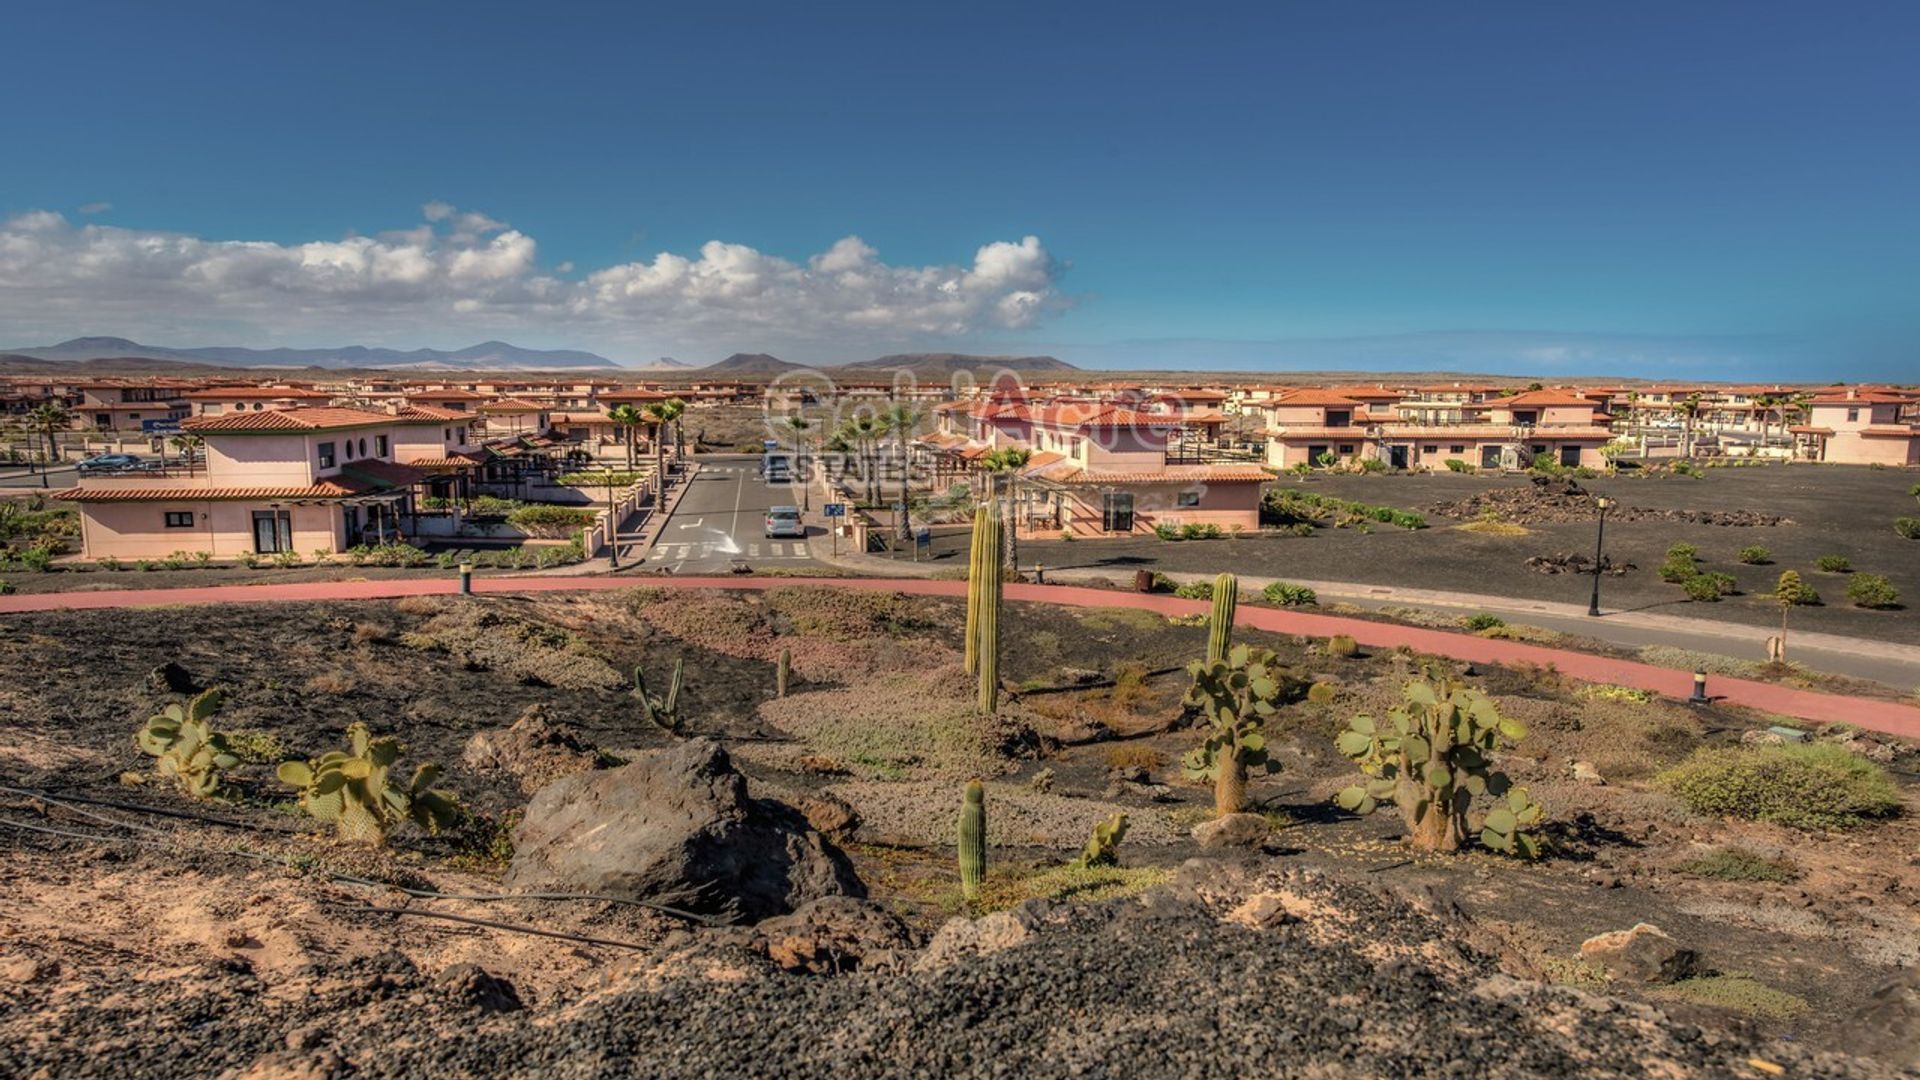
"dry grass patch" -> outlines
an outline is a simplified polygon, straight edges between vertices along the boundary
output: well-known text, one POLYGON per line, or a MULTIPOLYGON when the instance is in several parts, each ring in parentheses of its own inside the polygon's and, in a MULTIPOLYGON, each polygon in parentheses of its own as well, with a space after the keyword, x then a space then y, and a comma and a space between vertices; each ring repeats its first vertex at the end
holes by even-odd
POLYGON ((1023 739, 1025 727, 1011 708, 1000 717, 979 717, 974 710, 974 680, 956 665, 923 672, 897 672, 878 675, 855 688, 809 691, 763 703, 760 714, 766 721, 804 741, 809 753, 842 762, 853 775, 881 779, 932 778, 963 779, 1000 774, 1010 766, 1008 751, 1023 739))

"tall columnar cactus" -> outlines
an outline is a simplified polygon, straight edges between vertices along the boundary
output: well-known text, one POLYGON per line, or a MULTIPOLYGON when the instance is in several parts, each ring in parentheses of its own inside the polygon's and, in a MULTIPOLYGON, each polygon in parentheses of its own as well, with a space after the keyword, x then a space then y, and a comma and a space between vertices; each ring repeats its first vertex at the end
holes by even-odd
POLYGON ((384 844, 391 827, 410 819, 433 834, 458 822, 461 806, 451 793, 431 787, 441 771, 436 764, 419 765, 405 785, 394 783, 390 771, 404 749, 392 736, 372 737, 364 724, 354 723, 347 728, 351 753, 332 751, 315 760, 283 762, 278 768, 278 778, 299 790, 299 806, 314 819, 334 822, 340 839, 376 845, 384 844))
POLYGON ((135 743, 142 751, 155 757, 158 772, 175 779, 185 793, 195 798, 206 799, 215 797, 220 793, 223 773, 239 763, 238 757, 229 750, 226 737, 212 730, 210 718, 220 707, 223 695, 216 689, 210 689, 192 698, 184 705, 171 703, 159 714, 152 716, 134 736, 135 743))
POLYGON ((966 785, 957 830, 958 865, 963 897, 970 901, 976 899, 985 876, 986 862, 986 820, 983 785, 975 779, 966 785))
POLYGON ((792 655, 790 648, 783 648, 779 654, 776 672, 776 696, 783 699, 787 694, 790 680, 792 655))
POLYGON ((1128 828, 1128 815, 1123 812, 1117 812, 1095 826, 1082 852, 1072 865, 1081 868, 1118 865, 1117 849, 1128 828))
POLYGON ((987 527, 986 504, 980 504, 975 512, 969 549, 968 585, 964 650, 964 663, 966 672, 970 675, 978 674, 979 619, 981 595, 975 584, 979 579, 979 564, 983 549, 982 532, 987 527))
POLYGON ((633 676, 634 685, 633 694, 640 703, 643 715, 651 723, 671 733, 678 734, 681 728, 681 720, 678 708, 678 701, 684 678, 684 657, 675 660, 666 695, 662 697, 651 694, 646 683, 643 669, 636 665, 633 676))
POLYGON ((969 609, 972 614, 973 630, 968 643, 978 681, 977 710, 984 715, 994 713, 998 707, 999 620, 1003 586, 1001 567, 1002 534, 997 507, 990 502, 980 508, 977 516, 973 556, 969 573, 969 609))
POLYGON ((1184 772, 1190 779, 1210 781, 1214 784, 1216 811, 1221 814, 1238 813, 1244 806, 1249 769, 1258 767, 1271 774, 1279 768, 1267 757, 1263 724, 1298 687, 1301 681, 1283 667, 1271 651, 1241 644, 1231 647, 1224 660, 1191 662, 1187 669, 1193 681, 1185 697, 1186 704, 1199 707, 1210 723, 1206 740, 1183 757, 1184 772))
POLYGON ((1212 612, 1210 617, 1207 659, 1209 663, 1225 660, 1228 652, 1237 605, 1237 579, 1232 573, 1222 572, 1215 579, 1212 590, 1212 612))
POLYGON ((1368 716, 1355 716, 1335 741, 1339 751, 1356 762, 1369 779, 1340 791, 1334 799, 1340 807, 1365 816, 1389 798, 1398 805, 1416 850, 1456 851, 1474 835, 1489 849, 1531 858, 1540 854, 1540 841, 1528 832, 1544 818, 1544 810, 1494 766, 1493 755, 1503 746, 1524 739, 1527 729, 1517 720, 1501 716, 1491 698, 1432 669, 1426 677, 1411 680, 1403 690, 1404 703, 1390 710, 1384 726, 1368 716), (1476 797, 1492 798, 1492 807, 1484 813, 1472 812, 1476 797))

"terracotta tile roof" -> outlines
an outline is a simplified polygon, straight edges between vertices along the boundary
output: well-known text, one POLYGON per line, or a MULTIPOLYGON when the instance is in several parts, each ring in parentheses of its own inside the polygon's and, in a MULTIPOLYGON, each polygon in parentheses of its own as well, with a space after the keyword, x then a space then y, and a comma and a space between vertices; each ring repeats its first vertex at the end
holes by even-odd
POLYGON ((211 433, 256 432, 309 432, 395 424, 440 423, 445 417, 411 418, 377 411, 346 407, 328 406, 267 410, 186 419, 181 422, 182 429, 211 433))
POLYGON ((325 392, 302 388, 278 386, 274 387, 218 387, 187 391, 183 396, 190 400, 270 400, 289 399, 331 401, 332 395, 325 392))
POLYGON ((1160 416, 1109 404, 1097 404, 1072 403, 1046 406, 1032 411, 1032 421, 1043 425, 1081 429, 1102 428, 1136 428, 1163 429, 1177 424, 1177 419, 1167 416, 1160 416))
POLYGON ((1331 392, 1337 393, 1352 399, 1363 401, 1396 401, 1404 396, 1401 391, 1380 386, 1340 386, 1331 388, 1331 392))
POLYGON ((57 493, 56 498, 76 502, 150 502, 320 500, 347 498, 381 493, 410 485, 426 475, 417 468, 380 461, 364 461, 348 464, 340 476, 305 486, 218 487, 207 485, 180 485, 148 484, 95 488, 80 487, 57 493), (365 466, 378 466, 358 469, 362 476, 349 475, 349 471, 365 466))
POLYGON ((473 413, 410 404, 401 406, 393 415, 406 420, 426 420, 438 422, 453 421, 466 421, 472 419, 473 413))
POLYGON ((1071 483, 1099 484, 1158 483, 1242 483, 1271 481, 1274 475, 1257 465, 1167 465, 1158 468, 1137 470, 1119 469, 1089 469, 1080 471, 1064 481, 1071 483))
POLYGON ((629 403, 660 401, 670 400, 674 395, 665 391, 634 388, 603 392, 596 395, 597 399, 604 402, 629 403))
POLYGON ((1487 404, 1494 407, 1508 406, 1585 406, 1590 408, 1595 402, 1587 398, 1565 390, 1540 390, 1524 392, 1509 397, 1492 399, 1487 404))
POLYGON ((1364 404, 1359 400, 1331 390, 1319 389, 1302 389, 1289 391, 1271 400, 1267 404, 1272 407, 1344 407, 1357 408, 1364 404))
POLYGON ((461 388, 434 388, 430 389, 411 389, 404 391, 404 396, 410 400, 448 400, 475 401, 487 399, 487 395, 461 388))
POLYGON ((1790 433, 1829 436, 1836 434, 1833 428, 1804 425, 1795 425, 1788 428, 1790 433))
POLYGON ((523 399, 511 398, 504 398, 490 401, 477 407, 479 412, 534 412, 543 411, 547 407, 537 403, 523 399))
POLYGON ((1880 392, 1871 392, 1863 391, 1854 396, 1849 396, 1845 393, 1820 395, 1811 399, 1811 404, 1818 405, 1896 404, 1910 403, 1913 399, 1909 396, 1880 392))
POLYGON ((472 467, 483 463, 489 455, 481 450, 476 452, 456 453, 438 457, 427 457, 413 459, 405 463, 416 468, 432 470, 472 467))
POLYGON ((1920 437, 1920 425, 1870 425, 1860 429, 1860 434, 1865 437, 1920 437))
POLYGON ((379 488, 394 488, 411 486, 426 477, 424 471, 411 465, 397 463, 377 458, 369 458, 344 463, 341 467, 341 475, 350 483, 360 483, 379 488))

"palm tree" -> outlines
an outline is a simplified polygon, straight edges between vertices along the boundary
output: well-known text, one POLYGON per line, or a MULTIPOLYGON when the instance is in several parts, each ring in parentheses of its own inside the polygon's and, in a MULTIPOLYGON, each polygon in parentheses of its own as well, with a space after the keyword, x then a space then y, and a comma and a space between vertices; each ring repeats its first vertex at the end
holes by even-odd
POLYGON ((43 436, 47 445, 49 462, 58 462, 62 460, 56 433, 70 429, 73 418, 72 414, 63 403, 56 401, 47 401, 35 407, 27 416, 28 428, 43 436))
POLYGON ((1682 451, 1680 457, 1691 458, 1695 422, 1704 405, 1700 395, 1695 392, 1676 405, 1674 410, 1681 415, 1683 422, 1682 451))
POLYGON ((1773 410, 1780 404, 1781 399, 1769 394, 1761 394, 1752 398, 1752 406, 1759 411, 1761 424, 1760 439, 1760 445, 1763 449, 1767 444, 1771 428, 1771 418, 1773 410))
POLYGON ((877 480, 871 464, 873 447, 887 432, 887 426, 883 421, 867 413, 861 413, 849 419, 845 426, 848 439, 856 445, 863 476, 863 489, 865 502, 870 506, 876 504, 879 498, 877 480))
POLYGON ((1030 461, 1032 451, 1022 448, 1002 448, 988 453, 981 458, 982 468, 990 474, 989 499, 996 494, 1003 500, 1002 519, 1005 538, 1006 567, 1017 571, 1017 525, 1014 509, 1014 497, 1020 472, 1030 461))
POLYGON ((196 475, 196 462, 195 457, 196 451, 203 445, 204 439, 193 432, 183 432, 173 436, 169 441, 174 448, 180 452, 183 458, 189 466, 189 476, 196 475))
POLYGON ((608 410, 608 418, 622 430, 622 440, 625 445, 628 471, 632 472, 636 464, 636 447, 635 436, 638 428, 648 421, 634 405, 622 403, 608 410))
POLYGON ((809 504, 810 476, 806 469, 805 452, 805 432, 814 425, 814 421, 809 420, 803 416, 795 415, 780 418, 780 422, 792 439, 795 450, 795 471, 801 479, 803 500, 803 508, 809 504))
POLYGON ((908 440, 924 417, 920 412, 907 405, 896 403, 889 408, 882 418, 886 426, 895 436, 896 453, 901 474, 900 481, 900 502, 902 509, 900 521, 900 535, 903 540, 912 538, 909 507, 910 499, 910 470, 908 466, 908 440))
POLYGON ((682 399, 674 398, 667 401, 649 403, 642 410, 647 422, 652 427, 656 462, 656 488, 663 492, 666 480, 664 452, 667 426, 678 419, 685 407, 682 399))

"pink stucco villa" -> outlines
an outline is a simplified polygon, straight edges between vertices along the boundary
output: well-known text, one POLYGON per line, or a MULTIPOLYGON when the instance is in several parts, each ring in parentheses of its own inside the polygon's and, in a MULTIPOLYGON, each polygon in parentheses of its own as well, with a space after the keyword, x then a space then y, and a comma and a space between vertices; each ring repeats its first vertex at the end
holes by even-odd
POLYGON ((1814 397, 1806 404, 1807 422, 1788 429, 1794 438, 1795 456, 1808 460, 1839 463, 1899 466, 1920 465, 1920 424, 1902 418, 1920 410, 1920 399, 1902 394, 1851 389, 1814 397))
POLYGON ((339 550, 403 538, 414 517, 416 495, 460 491, 482 459, 471 446, 470 416, 419 407, 397 407, 387 412, 337 406, 240 412, 187 419, 180 426, 204 440, 204 464, 121 475, 91 476, 58 497, 79 505, 83 555, 87 558, 155 559, 176 552, 205 552, 216 558, 339 550))

